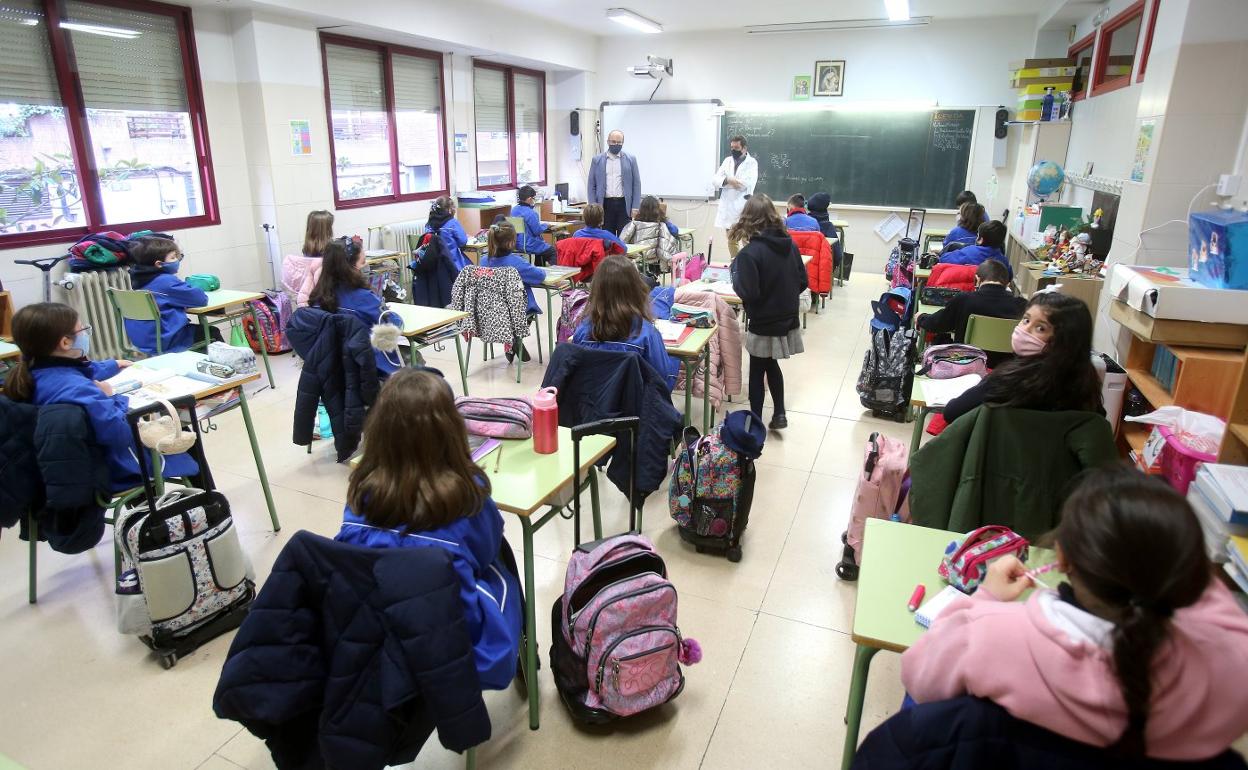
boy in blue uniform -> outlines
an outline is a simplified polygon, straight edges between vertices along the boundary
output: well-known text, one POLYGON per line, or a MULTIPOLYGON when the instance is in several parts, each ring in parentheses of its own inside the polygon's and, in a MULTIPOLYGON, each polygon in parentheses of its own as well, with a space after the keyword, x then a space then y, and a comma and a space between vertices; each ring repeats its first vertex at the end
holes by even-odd
POLYGON ((819 232, 821 231, 820 223, 813 217, 809 215, 806 209, 806 200, 802 194, 796 194, 787 199, 787 214, 785 225, 788 230, 819 232))
MULTIPOLYGON (((85 410, 97 443, 105 448, 111 484, 115 491, 142 483, 132 432, 126 417, 129 407, 128 397, 114 394, 107 380, 131 364, 127 361, 92 361, 87 358, 90 350, 91 330, 80 323, 77 312, 69 306, 58 303, 38 303, 24 307, 14 316, 12 324, 14 340, 21 351, 21 359, 5 381, 5 395, 16 401, 24 401, 40 406, 51 404, 75 404, 85 410)), ((197 464, 186 454, 164 456, 163 476, 167 478, 198 474, 197 464)))
MULTIPOLYGON (((132 242, 131 255, 136 265, 130 269, 133 289, 151 291, 160 314, 161 340, 160 353, 185 351, 195 344, 202 330, 191 324, 186 312, 188 308, 205 306, 208 301, 207 293, 176 277, 183 256, 173 239, 154 235, 141 237, 132 242)), ((125 332, 136 348, 149 355, 157 354, 155 321, 124 320, 125 332)), ((220 329, 209 327, 211 339, 222 341, 220 329)))
POLYGON ((536 191, 531 185, 525 185, 519 189, 517 196, 519 202, 511 209, 511 216, 523 219, 525 225, 524 232, 518 234, 518 244, 523 251, 533 255, 534 265, 543 266, 555 262, 555 248, 547 244, 542 238, 542 234, 549 231, 549 226, 541 222, 537 211, 533 208, 536 198, 536 191))
POLYGON ((998 221, 990 221, 979 226, 975 245, 967 246, 942 255, 939 262, 949 264, 978 265, 989 259, 996 259, 1005 265, 1010 278, 1012 278, 1012 269, 1003 251, 1006 234, 1006 226, 998 221))
MULTIPOLYGON (((479 262, 481 267, 492 268, 512 267, 518 271, 527 291, 527 315, 531 323, 542 312, 537 304, 532 287, 541 285, 546 280, 546 272, 542 268, 531 265, 524 259, 512 253, 517 239, 517 233, 509 222, 503 221, 491 226, 488 233, 487 244, 488 257, 479 262)), ((522 345, 520 353, 523 362, 531 360, 527 348, 522 345)), ((514 359, 514 351, 507 347, 505 354, 509 362, 514 359)))
POLYGON ((621 252, 626 251, 627 247, 617 235, 603 228, 605 213, 601 205, 594 203, 587 203, 582 210, 582 216, 585 226, 577 230, 572 237, 582 237, 597 238, 603 241, 605 250, 610 253, 612 245, 618 246, 621 252))

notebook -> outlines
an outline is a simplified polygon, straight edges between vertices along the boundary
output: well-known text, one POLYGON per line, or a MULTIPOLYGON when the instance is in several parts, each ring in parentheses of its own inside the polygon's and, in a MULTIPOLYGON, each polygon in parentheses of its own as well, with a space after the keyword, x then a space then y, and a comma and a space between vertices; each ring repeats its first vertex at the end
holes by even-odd
POLYGON ((692 328, 683 324, 675 323, 667 320, 659 319, 654 322, 655 328, 659 331, 665 345, 677 345, 692 333, 692 328))
POLYGON ((468 436, 471 458, 474 462, 478 462, 492 451, 502 444, 498 439, 474 434, 469 434, 468 436))
POLYGON ((923 604, 914 614, 915 621, 927 629, 946 607, 956 599, 967 595, 952 586, 946 586, 942 591, 923 604))
POLYGON ((977 374, 967 374, 959 377, 947 379, 925 379, 922 384, 923 394, 927 407, 942 407, 981 381, 981 376, 977 374))

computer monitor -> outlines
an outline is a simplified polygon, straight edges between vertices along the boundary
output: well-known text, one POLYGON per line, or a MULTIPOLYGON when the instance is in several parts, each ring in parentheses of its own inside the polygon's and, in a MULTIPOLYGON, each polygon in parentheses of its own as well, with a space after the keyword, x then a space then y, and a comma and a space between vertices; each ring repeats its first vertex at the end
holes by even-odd
POLYGON ((569 183, 558 183, 554 185, 555 192, 555 196, 561 200, 566 202, 569 198, 569 183))

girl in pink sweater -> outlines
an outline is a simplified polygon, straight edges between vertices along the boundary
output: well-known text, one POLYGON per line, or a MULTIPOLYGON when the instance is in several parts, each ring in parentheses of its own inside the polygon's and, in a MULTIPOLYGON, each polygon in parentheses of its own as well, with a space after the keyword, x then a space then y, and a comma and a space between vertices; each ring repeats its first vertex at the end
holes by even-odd
POLYGON ((994 700, 1014 716, 1073 739, 1127 755, 1172 760, 1200 760, 1220 754, 1248 730, 1248 617, 1212 572, 1200 524, 1184 499, 1164 483, 1128 469, 1099 472, 1086 479, 1065 503, 1056 537, 1058 566, 1068 579, 1055 590, 1035 590, 1026 602, 1015 602, 1034 583, 1013 555, 996 559, 977 593, 954 602, 902 658, 902 681, 915 701, 928 702, 969 694, 994 700))

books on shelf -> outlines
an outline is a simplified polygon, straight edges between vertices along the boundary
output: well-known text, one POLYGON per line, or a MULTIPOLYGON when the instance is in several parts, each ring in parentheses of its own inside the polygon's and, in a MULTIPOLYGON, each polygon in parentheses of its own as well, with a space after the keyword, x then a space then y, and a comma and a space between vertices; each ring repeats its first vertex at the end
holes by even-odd
POLYGON ((1214 511, 1221 520, 1245 530, 1235 534, 1248 534, 1248 467, 1227 464, 1205 463, 1199 467, 1193 483, 1205 497, 1214 511))

